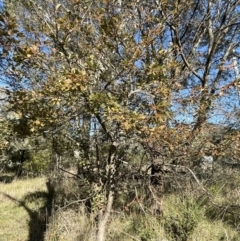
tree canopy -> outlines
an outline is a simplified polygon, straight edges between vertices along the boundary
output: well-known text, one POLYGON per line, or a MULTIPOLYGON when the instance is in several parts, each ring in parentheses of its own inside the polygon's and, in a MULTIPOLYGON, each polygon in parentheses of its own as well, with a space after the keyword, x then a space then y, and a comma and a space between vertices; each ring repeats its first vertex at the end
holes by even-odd
POLYGON ((3 82, 9 87, 8 109, 17 114, 18 126, 15 130, 19 137, 24 138, 34 135, 41 135, 48 139, 55 139, 55 152, 61 156, 72 156, 72 165, 77 166, 79 176, 83 175, 89 182, 97 183, 106 199, 106 209, 99 208, 100 219, 99 226, 99 240, 103 240, 104 232, 113 201, 121 187, 123 178, 129 177, 140 170, 141 166, 160 158, 164 164, 179 164, 191 168, 195 160, 206 154, 216 157, 224 155, 224 149, 239 139, 238 131, 239 109, 237 65, 232 59, 239 57, 239 25, 240 0, 230 0, 154 1, 111 1, 107 0, 97 1, 58 0, 24 1, 12 1, 5 3, 9 13, 0 19, 2 29, 0 39, 5 62, 3 82), (220 141, 215 141, 210 138, 216 128, 224 129, 220 141), (135 166, 130 172, 125 166, 135 166), (5 47, 7 42, 11 42, 11 48, 5 47))

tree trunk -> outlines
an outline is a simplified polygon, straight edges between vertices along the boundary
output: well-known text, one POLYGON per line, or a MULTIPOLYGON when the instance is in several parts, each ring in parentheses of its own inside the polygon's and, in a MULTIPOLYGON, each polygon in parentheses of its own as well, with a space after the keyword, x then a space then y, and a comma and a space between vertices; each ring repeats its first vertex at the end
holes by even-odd
POLYGON ((115 183, 114 179, 115 179, 114 175, 116 174, 116 166, 114 162, 115 158, 116 148, 117 147, 113 144, 110 148, 109 152, 108 161, 106 168, 106 175, 108 178, 109 184, 107 190, 107 203, 105 208, 103 208, 99 211, 98 218, 98 222, 97 241, 105 241, 106 231, 107 227, 107 223, 109 220, 110 215, 112 208, 114 197, 115 183))
POLYGON ((17 178, 21 177, 23 169, 23 164, 25 160, 25 154, 26 150, 20 150, 21 152, 20 164, 17 170, 16 175, 17 178))
POLYGON ((107 223, 109 219, 112 208, 113 201, 114 197, 114 195, 113 191, 110 190, 107 199, 107 205, 105 210, 101 209, 99 212, 98 217, 98 227, 97 236, 96 240, 99 241, 105 241, 105 236, 107 227, 107 223))
POLYGON ((162 165, 161 161, 157 160, 155 160, 152 165, 151 172, 150 188, 152 193, 153 199, 152 208, 154 215, 162 215, 163 213, 163 174, 162 165))

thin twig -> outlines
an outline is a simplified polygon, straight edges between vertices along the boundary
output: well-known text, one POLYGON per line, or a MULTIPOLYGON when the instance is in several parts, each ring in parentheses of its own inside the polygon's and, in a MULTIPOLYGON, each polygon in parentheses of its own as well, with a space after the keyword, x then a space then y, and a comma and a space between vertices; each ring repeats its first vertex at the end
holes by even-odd
POLYGON ((135 189, 136 200, 138 204, 142 210, 145 215, 146 216, 147 216, 143 206, 142 205, 138 197, 138 194, 136 186, 135 189))
POLYGON ((64 209, 72 205, 77 203, 86 202, 88 200, 89 200, 95 196, 97 194, 93 194, 95 195, 92 195, 84 199, 76 200, 71 202, 64 206, 58 209, 60 210, 64 209))
POLYGON ((68 171, 60 167, 58 167, 58 169, 69 174, 74 176, 80 179, 82 178, 78 175, 68 171))

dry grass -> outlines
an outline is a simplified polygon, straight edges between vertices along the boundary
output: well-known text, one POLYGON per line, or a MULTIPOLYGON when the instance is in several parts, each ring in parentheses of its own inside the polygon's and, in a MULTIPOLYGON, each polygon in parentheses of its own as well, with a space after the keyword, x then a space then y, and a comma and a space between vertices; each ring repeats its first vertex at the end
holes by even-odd
POLYGON ((224 223, 220 221, 210 222, 207 220, 202 220, 194 231, 190 238, 191 241, 217 241, 221 240, 228 241, 238 241, 240 240, 239 233, 236 232, 236 231, 229 227, 223 224, 224 223))
MULTIPOLYGON (((36 178, 32 179, 20 180, 15 180, 11 183, 0 183, 0 241, 24 241, 28 240, 28 234, 29 216, 25 209, 19 205, 18 201, 11 200, 8 196, 20 201, 26 195, 38 191, 46 191, 46 185, 45 187, 46 178, 36 178)), ((39 208, 35 205, 35 207, 33 206, 30 208, 39 208)))
MULTIPOLYGON (((166 222, 171 222, 172 218, 176 218, 179 223, 184 223, 184 215, 190 215, 187 221, 196 221, 193 232, 188 237, 187 241, 217 241, 221 240, 230 241, 240 241, 239 234, 237 231, 220 220, 210 221, 205 214, 205 210, 203 206, 198 206, 194 200, 190 198, 171 194, 164 197, 164 217, 160 218, 155 218, 146 211, 146 213, 139 211, 137 214, 135 211, 127 213, 123 211, 121 212, 113 212, 107 231, 107 241, 164 241, 173 241, 177 240, 170 237, 166 230, 166 222)), ((17 200, 22 200, 27 194, 42 191, 46 191, 46 178, 33 178, 35 179, 15 180, 11 183, 0 183, 0 238, 1 241, 27 241, 29 233, 29 215, 24 208, 20 206, 18 202, 11 200, 7 195, 11 196, 17 200)), ((45 241, 95 241, 96 225, 95 218, 86 212, 84 205, 79 205, 79 207, 74 209, 64 208, 54 212, 47 227, 48 228, 45 235, 45 241)), ((31 210, 37 210, 41 205, 41 200, 37 202, 34 201, 27 203, 31 210)))
POLYGON ((172 195, 174 194, 165 196, 164 204, 165 202, 165 217, 172 217, 178 219, 179 223, 184 222, 184 218, 187 214, 187 225, 189 225, 191 221, 196 221, 196 226, 194 229, 192 234, 188 237, 187 241, 220 241, 218 240, 227 241, 240 241, 240 236, 238 231, 231 226, 221 220, 209 220, 206 216, 206 207, 199 204, 189 197, 181 197, 181 195, 172 195))
POLYGON ((48 227, 45 237, 45 241, 94 241, 95 239, 96 228, 94 224, 94 222, 91 222, 89 217, 85 212, 85 208, 81 204, 78 210, 65 209, 67 210, 61 209, 55 212, 48 227))

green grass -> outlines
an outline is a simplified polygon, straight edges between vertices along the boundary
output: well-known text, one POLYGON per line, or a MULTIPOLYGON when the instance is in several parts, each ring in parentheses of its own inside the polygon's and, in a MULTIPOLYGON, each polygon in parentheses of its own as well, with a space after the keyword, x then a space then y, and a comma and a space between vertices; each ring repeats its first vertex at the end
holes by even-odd
MULTIPOLYGON (((240 236, 236 229, 235 229, 223 222, 223 220, 208 220, 206 213, 207 209, 206 206, 202 206, 201 203, 196 202, 193 198, 189 197, 183 197, 180 195, 176 195, 172 194, 170 195, 166 195, 164 199, 165 215, 164 213, 165 218, 167 217, 171 217, 170 221, 171 220, 178 220, 175 222, 178 226, 188 228, 191 223, 194 229, 190 232, 187 241, 218 241, 220 240, 225 241, 240 241, 240 236)), ((175 239, 178 241, 179 239, 175 239)))

